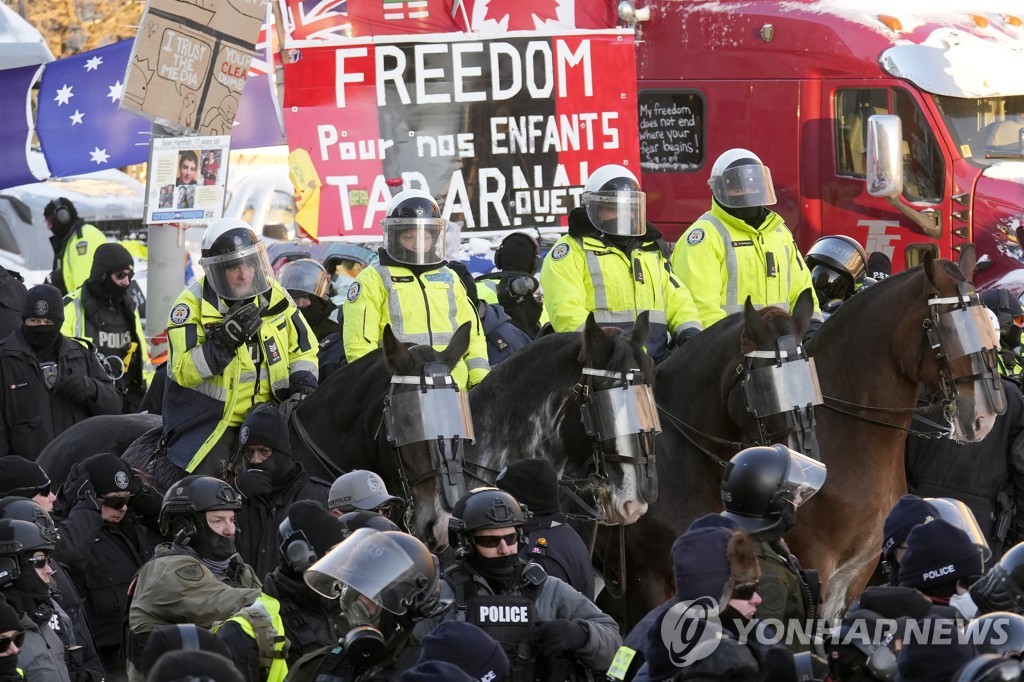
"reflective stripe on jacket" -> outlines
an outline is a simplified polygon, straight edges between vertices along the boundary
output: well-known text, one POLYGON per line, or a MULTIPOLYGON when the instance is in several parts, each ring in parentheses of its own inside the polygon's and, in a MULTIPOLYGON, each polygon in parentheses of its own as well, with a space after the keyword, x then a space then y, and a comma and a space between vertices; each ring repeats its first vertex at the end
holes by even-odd
POLYGON ((429 345, 440 351, 446 347, 461 324, 471 322, 469 347, 461 362, 452 370, 453 379, 463 388, 479 383, 489 371, 486 341, 478 315, 459 277, 445 265, 418 275, 408 268, 396 265, 386 265, 378 262, 362 270, 350 288, 344 308, 345 322, 342 330, 346 357, 350 363, 379 347, 385 325, 389 325, 398 340, 407 343, 429 345))
MULTIPOLYGON (((695 221, 676 245, 671 258, 672 269, 690 290, 705 328, 728 315, 742 310, 748 295, 755 307, 777 306, 791 313, 798 297, 803 290, 812 288, 810 272, 797 248, 792 234, 778 214, 771 212, 758 229, 729 214, 713 200, 712 209, 695 221)), ((816 297, 814 301, 815 319, 822 319, 816 297)))
POLYGON ((258 655, 261 661, 260 670, 269 668, 265 678, 266 682, 282 682, 288 674, 288 666, 285 658, 287 641, 284 624, 280 614, 280 603, 275 597, 262 593, 250 607, 246 607, 230 618, 214 627, 214 633, 229 622, 234 622, 251 638, 257 641, 258 655), (270 661, 269 666, 263 664, 268 657, 270 661), (273 652, 272 659, 269 650, 272 646, 273 652), (264 641, 268 636, 273 642, 264 641), (259 621, 254 628, 253 620, 259 621))
MULTIPOLYGON (((83 310, 82 295, 83 291, 81 287, 65 297, 64 312, 65 317, 61 330, 62 334, 74 340, 84 339, 95 344, 95 339, 90 335, 83 310)), ((142 375, 145 387, 150 385, 154 372, 146 339, 139 314, 137 309, 133 311, 135 340, 137 344, 131 362, 142 362, 142 375)), ((126 375, 128 370, 126 366, 126 375)))

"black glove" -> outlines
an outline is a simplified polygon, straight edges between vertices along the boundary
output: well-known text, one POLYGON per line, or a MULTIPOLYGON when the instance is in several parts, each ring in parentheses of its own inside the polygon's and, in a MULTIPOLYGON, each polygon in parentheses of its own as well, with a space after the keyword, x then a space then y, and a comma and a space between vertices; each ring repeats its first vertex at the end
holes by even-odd
POLYGON ((287 419, 291 414, 308 395, 304 392, 297 392, 292 394, 286 399, 279 404, 278 409, 284 414, 287 419))
POLYGON ((566 652, 572 652, 581 649, 586 643, 588 635, 587 631, 577 621, 566 619, 557 619, 540 623, 534 626, 532 637, 544 655, 550 656, 566 652))
POLYGON ((69 473, 68 483, 66 485, 66 492, 65 497, 69 505, 69 509, 73 509, 80 504, 95 510, 99 512, 99 505, 94 488, 88 475, 80 466, 77 470, 74 467, 69 473), (72 474, 77 474, 77 477, 72 477, 72 474))
POLYGON ((689 328, 681 329, 672 336, 672 349, 678 349, 690 339, 700 333, 700 328, 689 328))
POLYGON ((269 496, 272 492, 272 484, 270 479, 263 471, 245 471, 237 476, 235 480, 235 486, 242 495, 247 498, 253 498, 261 496, 269 496))
POLYGON ((98 395, 98 387, 95 380, 90 377, 79 375, 67 375, 59 378, 56 387, 57 392, 69 401, 81 404, 86 404, 95 401, 98 395))
POLYGON ((132 477, 128 490, 132 495, 128 503, 129 507, 137 514, 147 520, 158 520, 162 504, 162 496, 151 486, 145 484, 140 475, 136 472, 132 477))
POLYGON ((231 307, 222 322, 208 329, 208 335, 229 350, 234 350, 244 344, 246 340, 254 335, 261 327, 260 310, 253 302, 245 303, 236 302, 231 307))

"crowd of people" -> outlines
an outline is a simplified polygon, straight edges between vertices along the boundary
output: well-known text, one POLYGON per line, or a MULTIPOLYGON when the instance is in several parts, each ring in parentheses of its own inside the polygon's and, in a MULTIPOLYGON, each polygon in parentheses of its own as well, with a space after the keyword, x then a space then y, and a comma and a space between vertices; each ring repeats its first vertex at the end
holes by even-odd
POLYGON ((389 491, 378 472, 355 469, 329 482, 310 475, 293 455, 289 417, 327 376, 379 349, 388 329, 397 341, 443 348, 468 324, 469 348, 450 373, 461 391, 480 383, 492 367, 543 334, 579 331, 591 315, 600 326, 627 329, 644 312, 650 321, 646 352, 660 362, 702 330, 751 303, 790 311, 804 290, 816 292, 810 335, 842 302, 890 273, 881 259, 847 237, 826 237, 803 258, 778 213, 769 169, 748 149, 723 153, 711 169, 711 209, 694 221, 673 250, 645 218, 645 194, 629 169, 611 164, 594 171, 563 235, 542 259, 540 243, 526 232, 508 235, 495 254, 496 271, 474 279, 462 264, 445 259, 445 221, 435 200, 423 191, 402 190, 387 205, 378 260, 355 272, 345 291, 334 291, 331 273, 311 258, 290 262, 274 276, 265 245, 246 222, 232 217, 215 221, 203 235, 200 279, 180 293, 168 316, 169 360, 154 369, 129 288, 135 272, 132 255, 79 218, 71 202, 57 198, 44 211, 56 254, 49 283, 26 289, 12 272, 0 272, 0 681, 174 680, 255 681, 478 680, 482 682, 616 680, 851 681, 1018 680, 1024 643, 1024 399, 1018 386, 1024 309, 1010 293, 996 289, 983 295, 1003 342, 999 357, 1009 404, 987 440, 966 447, 931 438, 908 439, 906 494, 885 520, 878 574, 845 613, 825 613, 821 575, 800 563, 784 541, 803 504, 828 483, 824 464, 778 444, 736 452, 721 476, 722 511, 696 519, 660 560, 673 567, 674 595, 632 626, 600 608, 602 580, 591 563, 591 548, 564 510, 559 475, 550 462, 525 451, 487 486, 466 491, 450 509, 449 551, 434 553, 409 531, 410 501, 389 491), (43 452, 56 437, 89 417, 141 412, 162 415, 159 448, 142 472, 105 445, 58 472, 43 452))

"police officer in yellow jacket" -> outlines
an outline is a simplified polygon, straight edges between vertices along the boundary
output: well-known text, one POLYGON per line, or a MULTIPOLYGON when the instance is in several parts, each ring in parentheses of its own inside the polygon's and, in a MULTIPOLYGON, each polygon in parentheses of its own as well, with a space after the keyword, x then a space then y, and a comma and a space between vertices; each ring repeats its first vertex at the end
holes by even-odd
POLYGON ((630 327, 640 312, 649 311, 651 331, 645 347, 655 362, 663 359, 669 351, 669 335, 678 344, 701 330, 696 307, 689 291, 672 273, 662 249, 662 234, 646 222, 645 196, 632 172, 619 165, 606 165, 596 170, 589 178, 582 199, 583 206, 570 211, 568 234, 559 239, 544 260, 540 275, 545 297, 545 307, 555 332, 571 332, 581 330, 590 311, 601 326, 630 327))
POLYGON ((48 278, 49 282, 60 290, 63 295, 77 290, 86 280, 90 274, 93 259, 97 247, 107 242, 106 236, 97 228, 81 219, 74 204, 66 198, 60 197, 49 202, 44 209, 44 219, 52 233, 50 240, 54 253, 53 269, 48 278))
MULTIPOLYGON (((701 323, 706 327, 734 312, 741 311, 748 295, 756 308, 772 305, 791 312, 801 291, 812 287, 810 272, 781 216, 765 207, 777 203, 770 172, 752 152, 744 149, 732 149, 722 154, 714 164, 709 182, 713 196, 711 209, 692 224, 674 250, 671 260, 673 272, 688 286, 699 311, 701 323)), ((814 330, 823 321, 816 301, 811 325, 814 330)))
POLYGON ((444 220, 436 203, 431 196, 421 190, 405 190, 394 196, 388 204, 386 216, 382 223, 385 245, 380 251, 380 260, 363 269, 349 288, 344 309, 343 340, 347 361, 352 362, 379 347, 385 325, 390 324, 392 331, 401 342, 430 345, 439 351, 444 349, 457 329, 466 322, 471 322, 469 350, 451 374, 463 389, 480 382, 489 370, 486 341, 475 307, 458 275, 448 267, 445 260, 444 220))
MULTIPOLYGON (((275 400, 293 405, 318 387, 317 343, 305 319, 284 290, 273 278, 265 247, 247 223, 237 218, 223 218, 211 224, 204 235, 200 263, 206 275, 179 295, 171 310, 168 327, 170 362, 163 411, 167 461, 186 473, 220 474, 236 448, 234 441, 246 413, 254 404, 275 400)), ((161 479, 174 477, 162 472, 161 479)))

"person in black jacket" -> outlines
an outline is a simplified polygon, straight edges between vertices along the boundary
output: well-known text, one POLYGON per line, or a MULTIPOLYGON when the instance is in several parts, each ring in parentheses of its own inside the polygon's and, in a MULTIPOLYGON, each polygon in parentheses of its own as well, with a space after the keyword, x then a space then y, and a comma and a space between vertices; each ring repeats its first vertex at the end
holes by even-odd
POLYGON ((55 287, 43 284, 29 290, 22 313, 23 325, 0 343, 0 383, 5 389, 0 395, 0 455, 17 454, 34 460, 48 443, 73 424, 95 415, 121 413, 121 396, 92 353, 60 333, 64 315, 61 294, 55 287))
POLYGON ((23 678, 17 666, 18 662, 19 643, 24 643, 25 632, 17 612, 7 603, 5 598, 0 595, 0 682, 22 682, 23 678))
MULTIPOLYGON (((141 508, 145 494, 135 483, 133 473, 129 466, 113 453, 101 453, 73 466, 58 496, 59 507, 67 511, 59 526, 61 536, 54 555, 68 570, 85 601, 86 611, 100 655, 108 672, 122 677, 126 675, 124 659, 119 654, 130 583, 141 566, 152 557, 161 537, 145 524, 134 508, 141 508)), ((155 504, 148 509, 158 515, 161 499, 154 491, 155 504)), ((155 514, 150 522, 159 523, 155 514)))
MULTIPOLYGON (((906 448, 906 475, 909 492, 924 497, 948 497, 962 501, 970 508, 993 553, 992 561, 997 561, 1002 553, 1024 539, 1024 397, 1019 386, 1003 378, 1002 384, 1007 404, 1004 414, 998 415, 988 436, 980 442, 959 444, 949 439, 908 436, 906 448)), ((929 420, 942 422, 937 414, 928 414, 929 420)))
POLYGON ((559 504, 558 476, 548 459, 542 458, 518 460, 509 464, 498 475, 495 486, 509 493, 533 513, 524 526, 526 541, 520 546, 519 555, 528 561, 540 564, 548 575, 560 578, 592 601, 595 597, 595 579, 588 549, 579 534, 568 524, 559 504))
POLYGON ((0 267, 0 338, 5 338, 21 326, 21 312, 23 308, 27 290, 20 273, 0 267))
POLYGON ((298 500, 314 500, 326 509, 330 484, 306 473, 301 465, 292 460, 287 422, 282 412, 269 404, 261 404, 254 407, 246 417, 239 431, 240 452, 246 470, 235 478, 236 487, 244 498, 242 509, 238 514, 239 542, 238 551, 260 578, 278 567, 278 528, 286 518, 289 505, 298 500))

